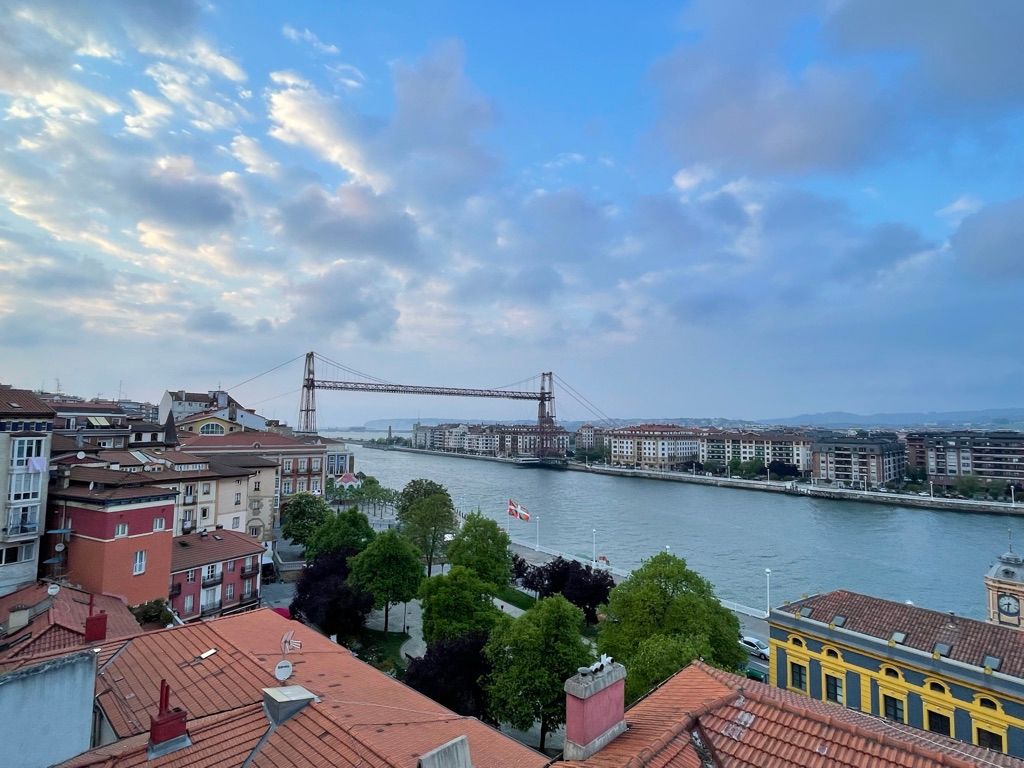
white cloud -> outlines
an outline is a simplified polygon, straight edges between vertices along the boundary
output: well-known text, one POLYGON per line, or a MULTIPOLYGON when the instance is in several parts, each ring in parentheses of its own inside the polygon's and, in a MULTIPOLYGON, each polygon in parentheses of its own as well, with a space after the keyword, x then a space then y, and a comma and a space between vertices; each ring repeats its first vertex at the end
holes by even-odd
POLYGON ((200 39, 194 39, 187 45, 180 47, 169 47, 151 42, 144 43, 139 47, 139 51, 146 54, 188 64, 192 66, 218 75, 233 82, 243 82, 247 80, 247 75, 239 64, 216 50, 206 42, 200 39))
POLYGON ((173 109, 164 101, 140 91, 132 89, 129 93, 136 106, 136 114, 125 114, 124 122, 126 131, 142 137, 150 137, 158 127, 164 125, 173 113, 173 109))
POLYGON ((948 205, 940 209, 935 212, 936 216, 944 219, 953 226, 959 225, 962 220, 968 216, 978 211, 982 208, 983 204, 981 200, 971 195, 962 195, 948 205))
POLYGON ((702 165, 694 165, 689 167, 681 169, 673 176, 673 183, 676 188, 684 192, 688 192, 714 177, 714 173, 709 167, 702 165))
POLYGON ((272 159, 263 149, 256 139, 240 134, 232 138, 231 147, 232 155, 245 166, 247 173, 259 174, 271 176, 276 176, 280 168, 280 164, 272 159))
POLYGON ((191 124, 201 130, 208 131, 231 128, 237 123, 239 107, 222 96, 218 97, 225 103, 220 103, 204 96, 202 92, 208 89, 209 79, 205 75, 188 72, 165 62, 160 62, 147 67, 146 72, 153 80, 161 94, 169 101, 183 107, 192 117, 191 124))
POLYGON ((322 42, 317 35, 307 28, 300 31, 288 24, 285 24, 282 29, 282 33, 285 38, 293 42, 305 42, 319 53, 330 55, 337 55, 340 51, 335 45, 322 42))

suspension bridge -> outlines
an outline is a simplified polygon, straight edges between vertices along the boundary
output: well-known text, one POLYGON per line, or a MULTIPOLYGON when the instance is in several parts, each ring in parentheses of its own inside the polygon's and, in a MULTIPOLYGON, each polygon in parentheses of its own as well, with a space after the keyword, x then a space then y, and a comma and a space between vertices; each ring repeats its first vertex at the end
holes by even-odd
POLYGON ((604 426, 613 426, 612 419, 571 385, 550 371, 501 387, 485 388, 399 384, 359 371, 313 351, 309 351, 245 380, 230 389, 235 389, 292 364, 304 357, 299 413, 298 432, 305 434, 317 434, 317 391, 345 391, 369 393, 423 395, 534 401, 538 404, 536 427, 538 438, 537 456, 543 461, 560 460, 556 447, 555 398, 554 386, 557 379, 562 390, 604 426), (539 379, 539 387, 535 390, 516 388, 539 379), (318 362, 320 370, 327 369, 327 376, 318 376, 318 362))

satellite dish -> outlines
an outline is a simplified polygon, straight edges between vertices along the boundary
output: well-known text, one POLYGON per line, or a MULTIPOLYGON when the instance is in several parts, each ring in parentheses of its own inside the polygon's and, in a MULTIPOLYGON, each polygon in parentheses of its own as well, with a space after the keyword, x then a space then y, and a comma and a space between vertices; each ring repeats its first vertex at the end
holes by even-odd
POLYGON ((85 458, 86 456, 85 452, 83 451, 78 451, 76 455, 76 458, 80 460, 85 458))
POLYGON ((50 583, 47 588, 47 592, 49 596, 56 596, 60 590, 60 586, 57 584, 50 583))
MULTIPOLYGON (((65 547, 65 544, 61 542, 58 542, 55 546, 54 548, 56 552, 60 552, 64 551, 65 547)), ((51 585, 54 586, 58 586, 56 585, 51 585)))
POLYGON ((293 666, 291 662, 286 659, 283 659, 277 663, 274 670, 274 676, 278 681, 283 682, 290 678, 293 672, 293 666))

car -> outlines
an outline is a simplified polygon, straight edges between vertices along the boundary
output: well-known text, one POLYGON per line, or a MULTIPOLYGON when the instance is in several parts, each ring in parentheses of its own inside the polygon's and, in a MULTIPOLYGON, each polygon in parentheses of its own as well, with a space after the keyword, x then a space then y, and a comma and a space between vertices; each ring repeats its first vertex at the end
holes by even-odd
POLYGON ((739 639, 739 644, 752 655, 768 661, 770 650, 768 644, 761 640, 753 637, 744 636, 739 639))
POLYGON ((752 667, 747 667, 744 671, 745 677, 749 679, 764 683, 769 683, 769 678, 768 674, 752 667))

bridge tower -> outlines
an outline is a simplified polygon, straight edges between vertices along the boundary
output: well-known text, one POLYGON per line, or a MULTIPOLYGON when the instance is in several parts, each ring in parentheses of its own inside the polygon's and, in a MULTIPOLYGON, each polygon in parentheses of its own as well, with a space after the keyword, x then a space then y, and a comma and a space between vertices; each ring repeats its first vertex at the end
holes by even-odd
POLYGON ((316 422, 316 384, 314 364, 315 353, 311 351, 305 355, 305 361, 301 399, 299 432, 302 433, 315 435, 317 431, 316 422))
POLYGON ((555 413, 553 379, 553 372, 543 372, 541 376, 541 383, 538 404, 538 449, 537 454, 540 459, 556 454, 554 443, 555 413))

